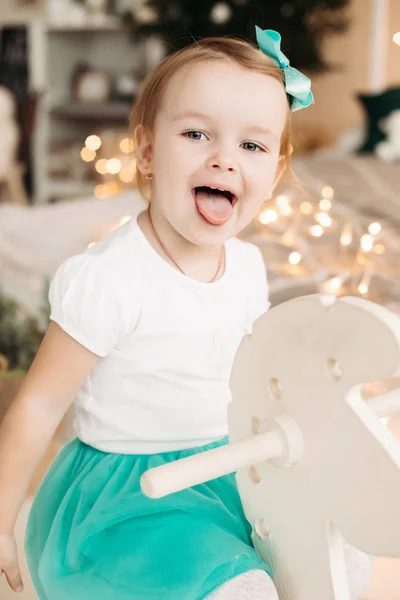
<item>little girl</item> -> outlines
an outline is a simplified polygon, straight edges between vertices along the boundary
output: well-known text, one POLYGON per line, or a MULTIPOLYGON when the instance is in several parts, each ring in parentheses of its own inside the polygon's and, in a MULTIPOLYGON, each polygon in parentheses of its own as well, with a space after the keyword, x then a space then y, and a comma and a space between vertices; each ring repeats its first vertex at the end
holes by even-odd
MULTIPOLYGON (((208 599, 277 600, 268 565, 257 556, 251 541, 251 528, 244 515, 233 474, 155 501, 142 494, 138 481, 145 470, 226 443, 230 371, 239 342, 269 305, 264 264, 259 249, 234 237, 251 222, 288 165, 291 151, 290 128, 291 111, 312 103, 309 80, 290 66, 279 48, 280 36, 275 32, 257 30, 260 49, 237 39, 207 38, 166 58, 146 80, 132 112, 131 124, 136 148, 138 186, 149 202, 149 209, 82 254, 63 262, 53 280, 50 288, 51 323, 36 358, 2 426, 0 448, 0 567, 14 591, 21 586, 13 534, 14 524, 34 472, 64 414, 75 399, 75 438, 58 455, 35 497, 27 528, 25 556, 40 600, 197 600, 208 599)), ((364 556, 352 550, 350 560, 361 564, 361 579, 365 579, 364 556)), ((360 588, 360 577, 352 578, 360 588)))

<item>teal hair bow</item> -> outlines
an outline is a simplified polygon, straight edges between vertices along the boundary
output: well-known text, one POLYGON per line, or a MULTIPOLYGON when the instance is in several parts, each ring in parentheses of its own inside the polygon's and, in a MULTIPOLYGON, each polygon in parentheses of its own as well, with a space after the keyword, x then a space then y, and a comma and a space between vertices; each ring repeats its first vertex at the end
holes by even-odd
POLYGON ((289 60, 281 51, 280 47, 281 41, 281 37, 279 33, 273 30, 263 30, 256 25, 256 38, 261 51, 274 61, 283 71, 285 76, 285 89, 287 94, 292 98, 290 106, 293 112, 309 106, 315 101, 311 90, 311 80, 296 69, 290 66, 289 60))

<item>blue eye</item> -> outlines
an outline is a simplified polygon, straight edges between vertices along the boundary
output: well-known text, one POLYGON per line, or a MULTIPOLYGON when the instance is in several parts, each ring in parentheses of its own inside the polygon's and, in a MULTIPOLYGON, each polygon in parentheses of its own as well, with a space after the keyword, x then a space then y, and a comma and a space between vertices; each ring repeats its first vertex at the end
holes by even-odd
POLYGON ((255 143, 251 142, 246 142, 242 144, 242 145, 244 149, 249 151, 251 152, 262 151, 264 152, 265 151, 262 147, 255 143))
POLYGON ((204 136, 203 140, 204 139, 207 139, 206 138, 205 134, 199 131, 192 130, 194 131, 189 131, 184 134, 186 136, 190 139, 197 141, 199 141, 203 138, 200 136, 204 136))

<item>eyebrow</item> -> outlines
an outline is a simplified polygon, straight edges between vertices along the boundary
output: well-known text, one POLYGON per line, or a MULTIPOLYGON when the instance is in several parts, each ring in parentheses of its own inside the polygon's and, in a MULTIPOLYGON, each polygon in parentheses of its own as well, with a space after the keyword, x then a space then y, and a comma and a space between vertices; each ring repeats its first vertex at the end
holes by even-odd
POLYGON ((176 121, 185 119, 186 118, 198 118, 204 120, 210 121, 212 119, 203 113, 191 111, 188 111, 183 113, 179 113, 173 117, 172 121, 176 121))
POLYGON ((249 126, 247 130, 250 132, 254 132, 272 136, 275 137, 276 137, 276 135, 272 130, 258 125, 253 125, 255 126, 249 126))
MULTIPOLYGON (((204 121, 212 121, 212 118, 200 112, 192 111, 187 111, 182 113, 179 113, 173 117, 172 121, 174 122, 188 118, 196 118, 200 119, 204 121)), ((275 138, 278 136, 270 129, 266 128, 259 125, 252 125, 245 128, 247 132, 252 132, 259 133, 270 136, 275 138)))

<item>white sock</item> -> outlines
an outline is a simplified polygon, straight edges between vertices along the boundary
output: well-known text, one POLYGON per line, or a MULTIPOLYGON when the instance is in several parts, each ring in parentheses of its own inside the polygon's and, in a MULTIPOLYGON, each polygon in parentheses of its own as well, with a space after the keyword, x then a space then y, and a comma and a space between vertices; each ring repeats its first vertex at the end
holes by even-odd
POLYGON ((351 546, 344 539, 343 541, 346 569, 350 592, 351 600, 358 600, 361 594, 366 587, 370 578, 372 571, 372 564, 370 558, 366 554, 351 546))
MULTIPOLYGON (((210 595, 206 600, 279 600, 276 588, 271 579, 265 571, 261 570, 251 570, 232 579, 221 586, 210 595)), ((343 539, 347 575, 349 584, 351 600, 358 600, 360 595, 366 587, 372 571, 372 566, 369 557, 364 553, 351 546, 343 539)))
POLYGON ((275 587, 271 579, 265 571, 261 570, 251 570, 240 575, 228 581, 217 589, 211 595, 207 597, 207 600, 278 600, 278 595, 275 587))

